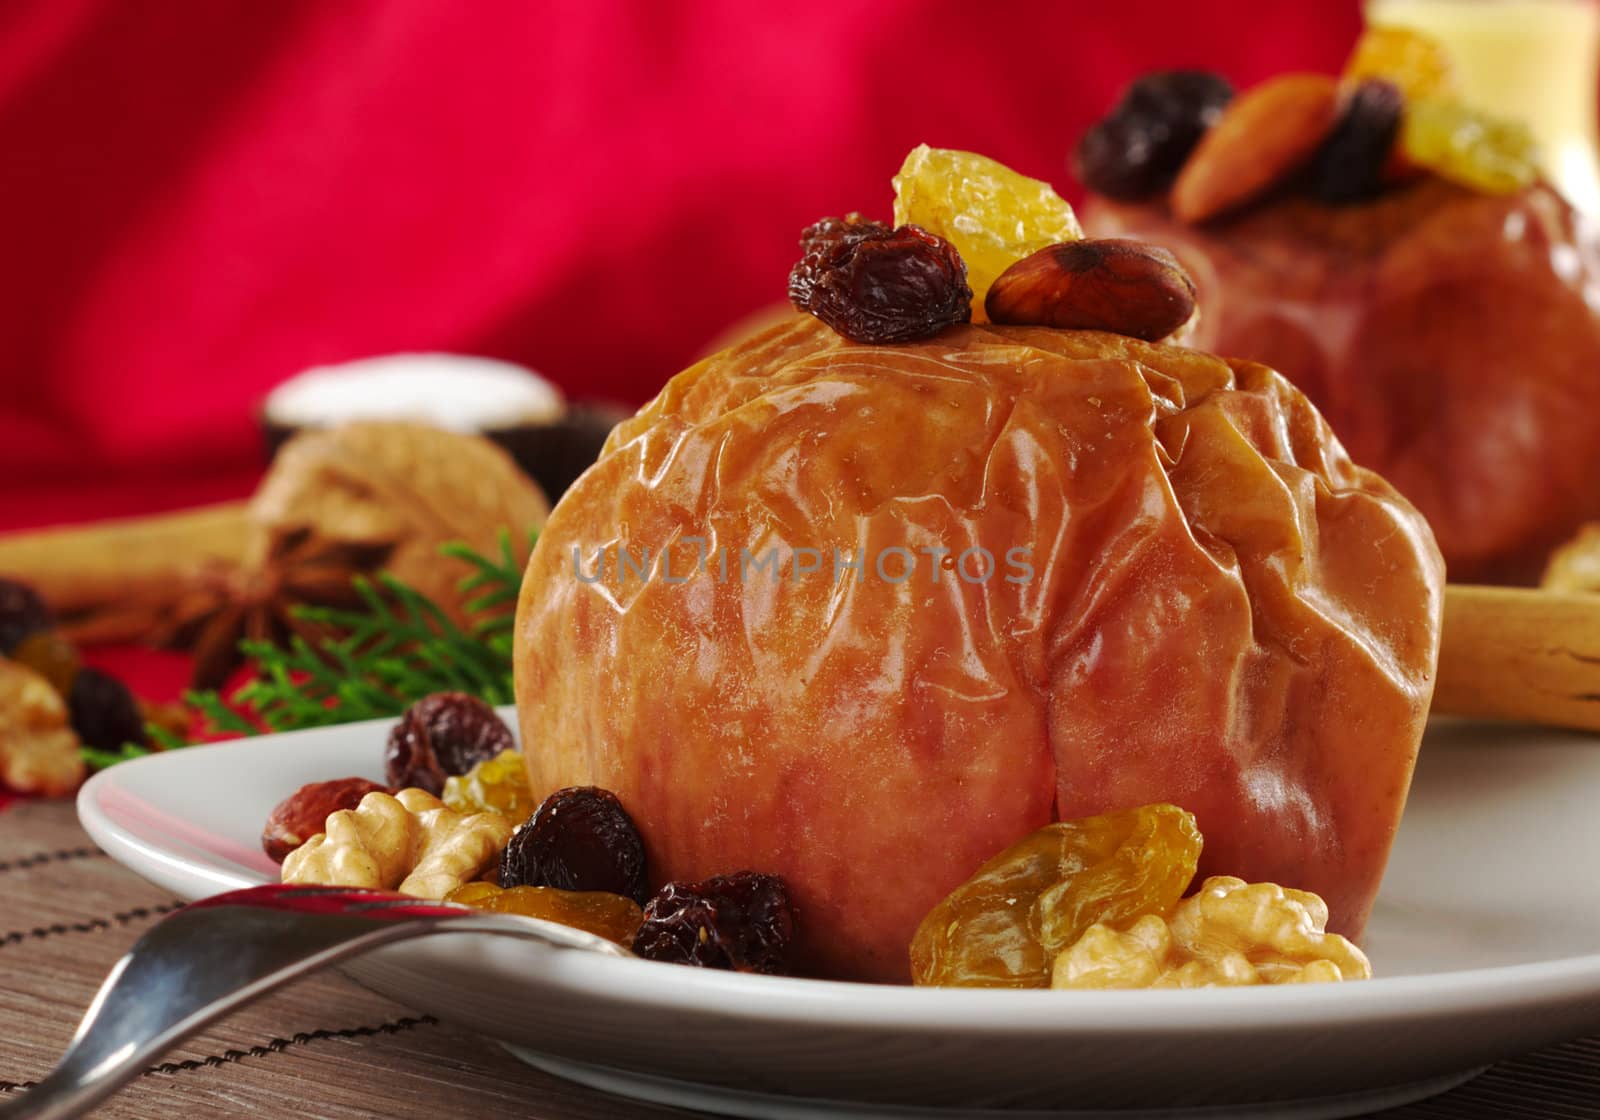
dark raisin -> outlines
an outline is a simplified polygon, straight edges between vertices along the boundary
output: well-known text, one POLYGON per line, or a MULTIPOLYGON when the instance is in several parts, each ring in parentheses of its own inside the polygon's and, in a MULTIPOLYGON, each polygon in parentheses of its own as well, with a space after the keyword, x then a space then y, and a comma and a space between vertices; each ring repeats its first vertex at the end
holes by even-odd
POLYGON ((51 613, 39 595, 29 586, 17 581, 0 578, 0 655, 9 656, 23 640, 34 634, 51 628, 54 624, 51 613))
POLYGON ((571 787, 551 794, 513 835, 502 856, 499 877, 501 887, 542 886, 574 891, 601 891, 623 895, 643 905, 650 895, 643 843, 634 822, 613 793, 594 787, 571 787))
POLYGON ((446 777, 467 773, 474 765, 517 747, 511 732, 487 703, 466 693, 435 693, 411 704, 389 735, 386 750, 386 779, 392 788, 418 787, 436 796, 441 795, 446 777))
POLYGON ((1235 93, 1231 83, 1220 75, 1210 71, 1190 69, 1152 72, 1136 80, 1124 90, 1118 110, 1164 119, 1176 134, 1186 131, 1192 135, 1191 145, 1219 119, 1235 93))
POLYGON ((1312 190, 1321 201, 1332 204, 1354 203, 1374 198, 1382 189, 1382 173, 1391 153, 1403 116, 1404 98, 1399 88, 1390 82, 1375 79, 1361 82, 1349 97, 1339 121, 1313 159, 1310 170, 1312 190))
POLYGON ((801 242, 802 256, 791 271, 788 290, 791 302, 851 340, 866 343, 902 342, 931 337, 951 324, 970 321, 972 293, 966 278, 966 266, 951 243, 912 224, 894 228, 852 215, 844 219, 826 218, 803 231, 801 242))
POLYGON ((78 670, 73 678, 68 703, 71 725, 81 742, 90 747, 113 752, 128 743, 148 746, 143 718, 137 702, 124 684, 115 678, 94 668, 85 667, 78 670))
POLYGON ((743 871, 694 883, 668 883, 646 905, 642 925, 633 944, 634 953, 647 959, 736 971, 782 974, 786 970, 787 956, 794 930, 794 914, 785 880, 775 875, 743 871))
POLYGON ((1201 137, 1217 121, 1234 93, 1230 84, 1220 76, 1206 71, 1183 70, 1152 73, 1131 84, 1112 113, 1089 129, 1081 139, 1074 153, 1075 173, 1093 191, 1114 199, 1141 199, 1168 187, 1201 137))

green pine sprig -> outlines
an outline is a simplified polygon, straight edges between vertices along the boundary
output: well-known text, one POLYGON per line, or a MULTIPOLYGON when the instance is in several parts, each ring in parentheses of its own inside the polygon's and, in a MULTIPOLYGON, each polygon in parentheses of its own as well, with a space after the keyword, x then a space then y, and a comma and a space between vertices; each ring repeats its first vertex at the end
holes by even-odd
MULTIPOLYGON (((512 702, 513 608, 520 591, 523 573, 509 532, 501 530, 497 555, 484 555, 459 542, 443 545, 440 553, 475 569, 460 582, 469 624, 462 629, 436 602, 387 573, 352 580, 361 605, 353 609, 302 606, 294 609, 295 617, 326 627, 334 636, 313 644, 296 635, 286 647, 246 640, 239 647, 255 665, 255 676, 226 696, 215 690, 188 692, 184 699, 202 715, 203 738, 285 731, 400 715, 412 702, 438 691, 463 691, 496 705, 512 702)), ((129 743, 118 751, 82 750, 86 763, 97 769, 149 752, 151 748, 129 743)), ((188 745, 158 727, 146 726, 154 750, 188 745)))

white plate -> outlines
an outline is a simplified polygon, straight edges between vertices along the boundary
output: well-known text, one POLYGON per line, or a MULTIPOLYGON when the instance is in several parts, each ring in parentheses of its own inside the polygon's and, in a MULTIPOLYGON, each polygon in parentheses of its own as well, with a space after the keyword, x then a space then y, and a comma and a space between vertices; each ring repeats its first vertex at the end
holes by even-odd
MULTIPOLYGON (((614 1092, 733 1114, 770 1117, 919 1115, 934 1107, 963 1115, 1129 1115, 1124 1110, 1240 1118, 1350 1116, 1435 1093, 1497 1059, 1600 1029, 1600 879, 1591 872, 1600 856, 1600 740, 1556 733, 1441 722, 1430 729, 1404 825, 1365 942, 1381 978, 1368 982, 1289 988, 1105 993, 912 989, 716 973, 650 962, 550 953, 522 941, 461 934, 386 949, 350 967, 357 979, 397 1000, 500 1041, 535 1065, 614 1092)), ((173 752, 117 766, 87 783, 78 800, 83 825, 112 856, 147 878, 190 899, 275 878, 256 841, 271 806, 304 782, 348 775, 380 778, 385 724, 354 725, 173 752)))

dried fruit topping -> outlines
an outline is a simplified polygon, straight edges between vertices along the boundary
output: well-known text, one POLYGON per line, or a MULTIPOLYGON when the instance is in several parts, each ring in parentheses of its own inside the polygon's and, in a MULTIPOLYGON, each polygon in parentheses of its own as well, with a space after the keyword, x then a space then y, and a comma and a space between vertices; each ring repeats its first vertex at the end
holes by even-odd
POLYGON ((918 926, 910 949, 914 983, 928 985, 1035 988, 1049 987, 1056 955, 1076 942, 1095 923, 1118 924, 1148 913, 1166 913, 1175 906, 1195 875, 1202 840, 1192 815, 1173 805, 1157 804, 1117 813, 1045 826, 988 861, 966 882, 937 905, 918 926))
POLYGON ((9 656, 22 640, 35 633, 49 629, 54 625, 51 613, 43 601, 30 586, 14 580, 0 578, 0 655, 9 656))
POLYGON ((1111 113, 1087 131, 1074 152, 1074 168, 1080 180, 1092 190, 1112 198, 1131 200, 1143 198, 1168 186, 1204 133, 1217 122, 1234 93, 1231 84, 1217 74, 1197 69, 1151 73, 1131 84, 1111 113))
POLYGON ((67 701, 74 731, 85 745, 103 750, 114 751, 129 743, 143 745, 147 742, 143 719, 138 703, 121 681, 94 668, 86 667, 76 672, 67 701))
POLYGON ((634 953, 647 959, 734 971, 783 974, 795 921, 786 883, 781 877, 747 870, 694 883, 669 883, 650 900, 644 911, 644 921, 634 941, 634 953))
POLYGON ((1181 902, 1169 917, 1147 913, 1122 932, 1102 923, 1091 926, 1076 943, 1056 957, 1052 988, 1186 988, 1324 982, 1371 978, 1371 964, 1361 950, 1340 935, 1325 932, 1329 909, 1319 896, 1269 883, 1248 884, 1234 877, 1208 877, 1196 895, 1181 902))
POLYGON ((1446 49, 1437 39, 1408 27, 1372 26, 1365 31, 1351 54, 1342 77, 1346 83, 1356 83, 1372 79, 1381 79, 1396 86, 1406 101, 1451 96, 1455 90, 1452 59, 1446 49))
POLYGON ((893 229, 853 214, 843 219, 826 218, 803 231, 801 242, 802 256, 791 271, 788 290, 791 302, 851 340, 866 343, 904 342, 930 337, 952 324, 969 321, 971 293, 963 260, 949 241, 910 224, 893 229))
POLYGON ((1461 185, 1490 194, 1510 194, 1532 183, 1539 173, 1539 151, 1530 130, 1519 123, 1496 119, 1450 99, 1423 99, 1408 105, 1400 131, 1400 149, 1407 159, 1461 185))
POLYGON ((540 804, 528 821, 519 827, 502 855, 499 882, 502 887, 543 886, 572 891, 601 891, 624 895, 642 904, 649 895, 646 860, 642 840, 635 824, 614 794, 595 787, 572 787, 554 792, 540 804))
POLYGON ((893 181, 896 192, 894 213, 896 224, 914 224, 951 241, 966 264, 973 316, 981 319, 984 300, 991 282, 1014 262, 1048 245, 1077 239, 1084 236, 1071 207, 1048 183, 1024 176, 996 161, 974 153, 920 146, 911 151, 893 181))
POLYGON ((506 750, 492 759, 477 763, 466 775, 448 777, 444 785, 442 799, 446 805, 460 812, 496 811, 519 825, 531 816, 537 804, 532 795, 522 754, 515 750, 506 750))
POLYGON ((413 703, 390 733, 386 750, 386 779, 393 788, 410 787, 422 789, 438 797, 448 776, 466 774, 475 765, 516 747, 511 731, 487 703, 466 693, 436 693, 413 703))
POLYGON ((630 948, 644 918, 639 903, 622 896, 603 892, 575 892, 546 887, 523 886, 504 888, 480 881, 466 884, 446 896, 446 901, 502 913, 512 913, 554 922, 591 933, 630 948))
POLYGON ((1151 341, 1168 337, 1192 317, 1196 304, 1195 285, 1172 254, 1164 249, 1133 240, 1091 238, 1042 249, 1007 269, 990 289, 986 305, 990 319, 995 323, 1038 325, 1060 328, 1102 330, 1151 341))
POLYGON ((1314 74, 1286 74, 1263 83, 1239 95, 1229 104, 1218 121, 1202 138, 1176 179, 1170 200, 1174 215, 1188 224, 1203 221, 1253 200, 1299 171, 1323 143, 1336 123, 1339 105, 1338 86, 1332 78, 1314 74))
POLYGON ((1343 112, 1333 130, 1313 159, 1311 177, 1313 190, 1320 200, 1333 204, 1360 202, 1376 196, 1383 185, 1385 167, 1390 157, 1405 108, 1404 98, 1397 86, 1385 80, 1363 80, 1347 98, 1343 112))
POLYGON ((12 660, 30 667, 47 679, 63 699, 70 696, 74 680, 81 664, 76 648, 53 628, 36 631, 19 642, 10 654, 12 660))
POLYGON ((281 863, 288 855, 315 835, 323 832, 329 815, 342 810, 354 810, 369 792, 389 792, 382 786, 363 778, 351 777, 307 784, 278 804, 269 816, 262 833, 262 849, 274 862, 281 863))

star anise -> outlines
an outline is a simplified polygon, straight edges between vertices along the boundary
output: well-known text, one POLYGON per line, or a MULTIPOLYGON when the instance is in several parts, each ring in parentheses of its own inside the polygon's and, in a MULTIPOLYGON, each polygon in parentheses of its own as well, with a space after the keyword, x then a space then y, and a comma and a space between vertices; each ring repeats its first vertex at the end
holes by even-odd
POLYGON ((367 544, 328 540, 305 528, 281 534, 271 545, 262 564, 243 567, 211 567, 197 574, 190 589, 178 596, 157 642, 192 650, 195 660, 192 682, 196 689, 217 689, 226 683, 245 661, 238 644, 245 639, 285 645, 296 635, 314 645, 329 634, 324 626, 295 616, 294 607, 305 605, 350 609, 361 604, 352 582, 356 576, 378 572, 394 550, 391 543, 367 544))

